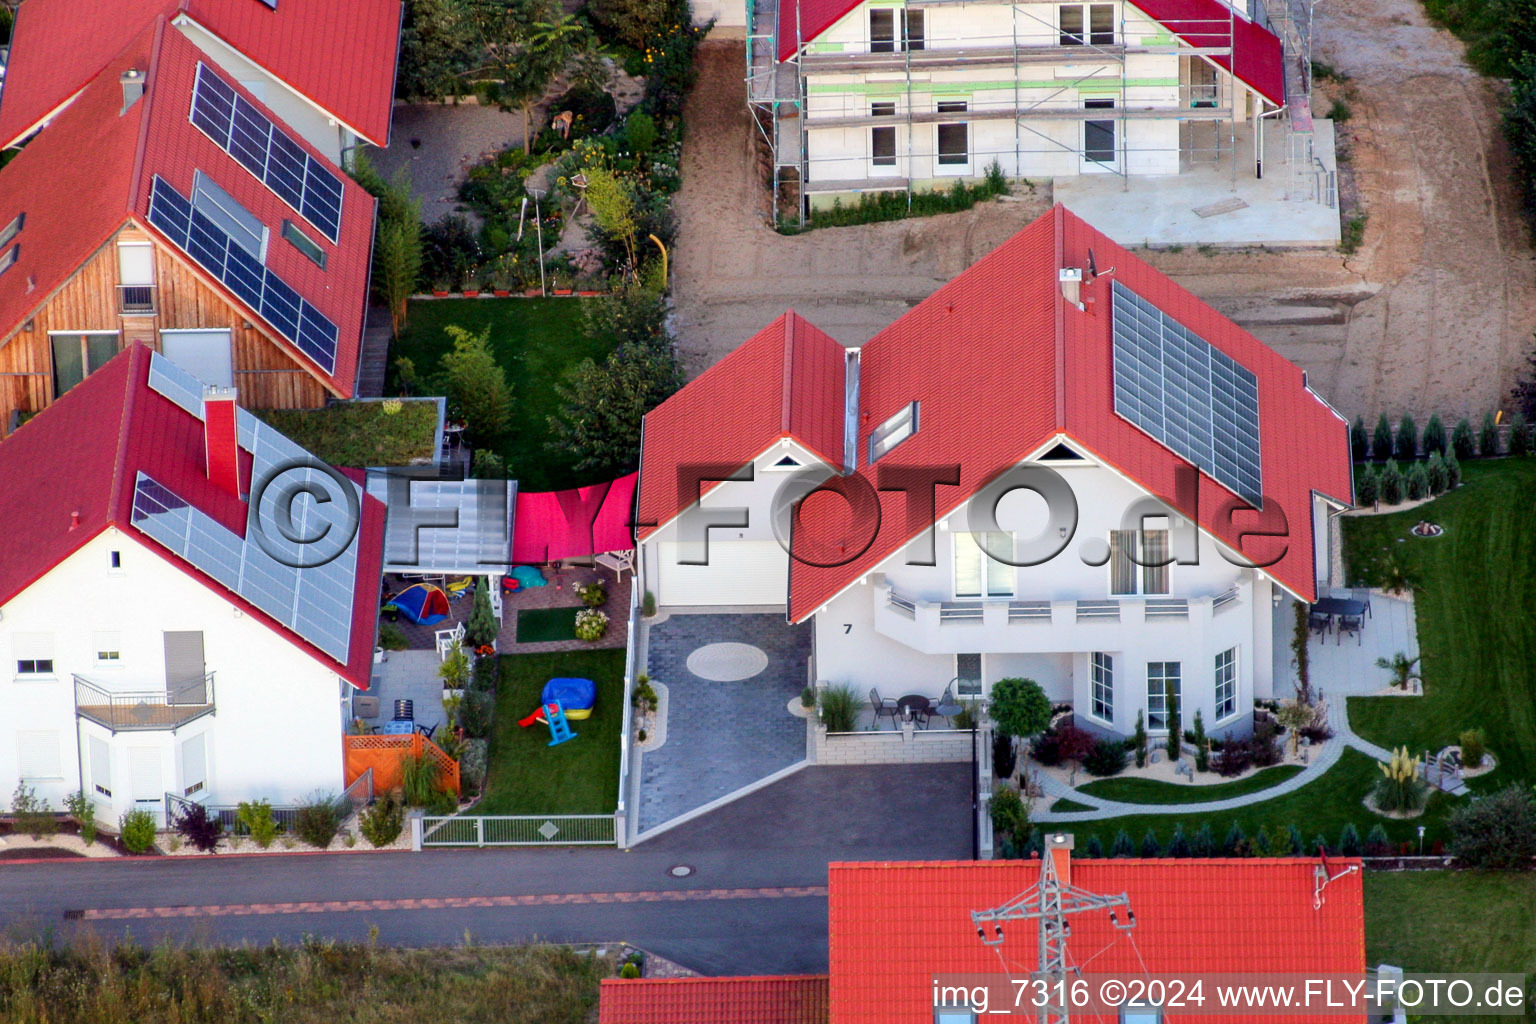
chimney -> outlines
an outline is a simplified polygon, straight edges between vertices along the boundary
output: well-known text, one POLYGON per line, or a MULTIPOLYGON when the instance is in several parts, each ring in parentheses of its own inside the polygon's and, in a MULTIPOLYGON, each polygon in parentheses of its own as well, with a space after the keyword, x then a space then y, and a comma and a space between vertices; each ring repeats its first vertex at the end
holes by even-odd
POLYGON ((144 73, 136 68, 131 68, 121 73, 120 80, 123 96, 123 103, 120 112, 120 116, 128 111, 142 97, 144 90, 144 73))
POLYGON ((1053 858, 1053 864, 1059 883, 1064 886, 1071 885, 1071 852, 1074 847, 1074 836, 1069 833, 1050 833, 1047 838, 1046 846, 1048 855, 1053 858))
POLYGON ((236 422, 236 392, 234 388, 205 386, 203 393, 207 471, 210 481, 236 498, 240 498, 239 455, 236 422))

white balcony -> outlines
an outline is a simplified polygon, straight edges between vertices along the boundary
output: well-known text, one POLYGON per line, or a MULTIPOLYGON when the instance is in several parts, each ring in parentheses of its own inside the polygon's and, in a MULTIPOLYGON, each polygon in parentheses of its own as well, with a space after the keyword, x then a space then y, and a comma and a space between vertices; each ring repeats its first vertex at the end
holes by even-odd
POLYGON ((1224 592, 1187 598, 1153 597, 1047 600, 999 599, 960 601, 933 601, 907 596, 884 581, 871 586, 875 628, 880 633, 923 653, 1053 653, 1117 649, 1127 630, 1203 631, 1215 618, 1252 604, 1252 583, 1246 580, 1224 592))

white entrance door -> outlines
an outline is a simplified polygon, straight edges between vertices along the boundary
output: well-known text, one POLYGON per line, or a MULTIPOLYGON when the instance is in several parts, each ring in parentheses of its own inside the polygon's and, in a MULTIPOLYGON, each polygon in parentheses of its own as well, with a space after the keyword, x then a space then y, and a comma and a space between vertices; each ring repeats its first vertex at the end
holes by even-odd
POLYGON ((230 329, 176 329, 161 331, 161 346, 162 354, 207 385, 229 387, 233 385, 233 366, 230 329))
MULTIPOLYGON (((714 540, 708 546, 708 565, 679 564, 680 545, 675 542, 660 543, 660 601, 666 605, 784 605, 787 600, 789 556, 776 541, 730 541, 714 540)), ((690 551, 685 557, 698 557, 690 551)))

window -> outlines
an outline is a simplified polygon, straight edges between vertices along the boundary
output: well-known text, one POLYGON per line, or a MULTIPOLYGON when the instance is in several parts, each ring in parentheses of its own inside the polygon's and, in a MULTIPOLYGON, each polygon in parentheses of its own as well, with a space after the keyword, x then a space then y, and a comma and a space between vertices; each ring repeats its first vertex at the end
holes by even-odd
MULTIPOLYGON (((1111 120, 1084 120, 1084 159, 1091 162, 1109 164, 1116 163, 1115 121, 1111 120)), ((1114 99, 1089 99, 1084 101, 1084 109, 1114 109, 1114 99)))
POLYGON ((1120 1012, 1120 1024, 1161 1024, 1163 1019, 1160 1007, 1137 1004, 1123 1006, 1120 1012))
POLYGON ((1012 597, 1014 592, 1014 566, 991 556, 1012 557, 1012 534, 1005 532, 974 533, 958 532, 954 534, 954 590, 956 598, 995 597, 1012 597))
POLYGON ((25 212, 19 214, 9 223, 0 229, 0 249, 14 240, 24 227, 25 219, 25 212))
POLYGON ((52 634, 40 633, 18 633, 13 636, 14 651, 17 661, 17 676, 52 676, 54 672, 54 643, 52 634))
POLYGON ((934 1007, 934 1024, 976 1024, 977 1018, 975 1011, 969 1008, 955 1007, 934 1007))
POLYGON ((1113 722, 1113 660, 1111 655, 1094 651, 1091 655, 1091 715, 1107 723, 1113 722))
POLYGON ((1136 594, 1137 566, 1133 559, 1136 549, 1137 531, 1116 530, 1110 532, 1110 594, 1115 596, 1136 594))
POLYGON ((289 242, 309 259, 322 269, 326 266, 326 253, 320 245, 308 237, 290 220, 284 219, 281 233, 283 238, 289 242))
POLYGON ((110 751, 107 743, 101 738, 93 735, 89 737, 89 761, 93 791, 108 798, 112 797, 112 785, 110 751))
POLYGON ((1225 720, 1237 711, 1237 647, 1216 654, 1215 661, 1215 684, 1214 689, 1217 721, 1225 720))
POLYGON ((121 570, 121 555, 120 551, 109 551, 109 568, 114 571, 121 570))
POLYGON ((916 432, 919 424, 919 403, 915 401, 908 404, 873 431, 869 440, 869 462, 871 465, 916 432))
POLYGON ((206 789, 207 775, 206 742, 204 734, 199 734, 188 739, 182 744, 181 755, 183 795, 190 797, 206 789))
POLYGON ((903 49, 922 50, 925 44, 924 34, 925 30, 924 14, 923 10, 880 8, 870 10, 870 51, 877 53, 898 52, 903 49), (896 34, 899 25, 900 35, 896 34))
MULTIPOLYGON (((942 165, 969 165, 969 125, 962 123, 937 124, 937 141, 938 163, 942 165)), ((937 113, 965 113, 968 109, 968 103, 964 101, 946 101, 937 104, 937 113)))
POLYGON ((117 632, 99 632, 94 635, 95 662, 98 667, 113 667, 119 665, 121 661, 121 634, 117 632))
POLYGON ((1083 45, 1087 43, 1097 46, 1114 45, 1114 4, 1087 4, 1088 32, 1084 32, 1085 5, 1075 4, 1059 5, 1059 45, 1066 46, 1083 45))
MULTIPOLYGON (((871 157, 873 166, 894 166, 896 162, 896 130, 894 126, 877 126, 871 128, 871 157)), ((895 101, 885 101, 871 103, 871 117, 894 117, 896 110, 895 101)))
POLYGON ((258 261, 264 262, 267 238, 267 230, 264 224, 199 169, 195 174, 191 201, 193 209, 209 219, 230 236, 233 241, 258 261))
POLYGON ((800 468, 801 462, 791 455, 785 455, 766 468, 772 470, 788 470, 800 468))
POLYGON ((1170 710, 1177 710, 1181 699, 1181 662, 1150 662, 1147 668, 1147 728, 1156 731, 1166 731, 1170 726, 1170 710), (1170 686, 1175 705, 1170 709, 1167 700, 1170 686))
POLYGON ((154 269, 154 249, 152 244, 147 242, 120 242, 117 247, 119 267, 119 312, 128 315, 154 314, 155 310, 154 269))
POLYGON ((1156 564, 1169 559, 1170 539, 1168 530, 1146 530, 1142 532, 1143 546, 1142 562, 1148 563, 1141 567, 1143 583, 1142 592, 1147 595, 1165 595, 1169 593, 1169 564, 1156 564))
POLYGON ((16 263, 19 259, 20 245, 18 244, 0 254, 0 274, 2 274, 16 263))
POLYGON ((62 775, 59 734, 56 730, 16 731, 17 758, 19 778, 23 781, 61 779, 62 775))
POLYGON ((53 365, 54 397, 60 397, 120 352, 121 344, 118 332, 75 332, 71 333, 50 333, 53 365))

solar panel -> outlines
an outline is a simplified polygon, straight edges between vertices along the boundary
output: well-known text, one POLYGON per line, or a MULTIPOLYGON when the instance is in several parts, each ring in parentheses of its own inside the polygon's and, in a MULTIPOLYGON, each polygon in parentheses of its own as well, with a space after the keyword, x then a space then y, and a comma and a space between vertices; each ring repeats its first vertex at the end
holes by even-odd
POLYGON ((201 381, 166 357, 157 352, 151 354, 150 370, 148 381, 150 387, 187 412, 200 419, 204 417, 202 396, 203 386, 201 381))
POLYGON ((386 571, 456 574, 508 573, 511 568, 512 523, 511 514, 515 500, 515 481, 447 480, 413 477, 402 471, 375 471, 368 474, 367 492, 388 506, 384 553, 386 571), (397 489, 408 487, 408 504, 397 489), (397 491, 391 501, 392 485, 397 491))
POLYGON ((1116 412, 1257 508, 1262 503, 1262 464, 1259 442, 1257 378, 1251 372, 1117 280, 1113 282, 1114 391, 1116 412))
POLYGON ((154 179, 148 220, 270 324, 327 373, 335 372, 339 328, 270 269, 264 266, 215 222, 193 207, 191 202, 157 175, 154 179))
MULTIPOLYGON (((304 499, 294 502, 296 531, 302 536, 316 536, 327 521, 335 529, 350 529, 350 539, 345 549, 324 564, 296 567, 285 563, 306 557, 306 547, 285 541, 275 524, 287 518, 277 507, 281 499, 277 488, 268 488, 258 509, 254 509, 244 539, 142 471, 137 475, 131 520, 134 526, 337 661, 345 664, 349 654, 359 546, 358 533, 341 520, 349 508, 345 502, 320 503, 304 499), (255 537, 258 529, 282 558, 274 558, 255 537)), ((260 460, 265 442, 259 440, 256 454, 260 460)), ((320 471, 288 470, 296 475, 320 471)))
POLYGON ((303 148, 202 62, 199 63, 189 119, 333 242, 338 241, 344 190, 342 180, 303 148))

